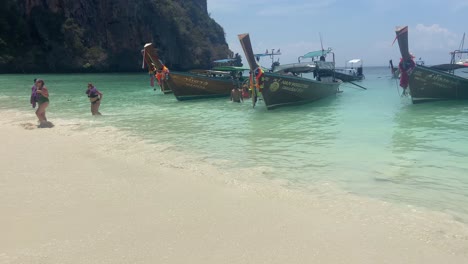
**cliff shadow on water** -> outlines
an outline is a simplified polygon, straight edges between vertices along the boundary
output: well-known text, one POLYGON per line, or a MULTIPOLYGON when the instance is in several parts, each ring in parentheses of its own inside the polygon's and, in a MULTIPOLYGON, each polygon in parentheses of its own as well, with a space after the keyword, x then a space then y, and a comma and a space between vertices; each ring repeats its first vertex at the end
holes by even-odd
POLYGON ((161 58, 171 69, 182 70, 193 68, 208 68, 211 61, 233 55, 226 43, 223 28, 208 15, 206 0, 146 0, 132 1, 122 0, 104 1, 82 0, 71 1, 67 0, 2 0, 0 4, 0 73, 75 72, 129 72, 141 70, 142 57, 140 51, 145 42, 153 42, 159 50, 161 58))

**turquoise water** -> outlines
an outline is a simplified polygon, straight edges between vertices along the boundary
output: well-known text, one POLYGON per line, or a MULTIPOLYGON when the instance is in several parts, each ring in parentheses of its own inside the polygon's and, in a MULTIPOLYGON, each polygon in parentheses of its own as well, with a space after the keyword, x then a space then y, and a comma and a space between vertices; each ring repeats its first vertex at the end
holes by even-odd
MULTIPOLYGON (((260 102, 254 110, 250 103, 236 104, 224 99, 218 99, 178 102, 173 95, 164 95, 153 91, 149 86, 149 77, 144 74, 105 74, 41 75, 50 91, 51 104, 48 110, 48 119, 68 119, 81 122, 84 129, 96 126, 112 126, 155 143, 168 142, 178 150, 195 153, 204 159, 226 169, 246 168, 259 169, 266 178, 288 180, 291 186, 303 186, 319 182, 331 182, 350 192, 401 204, 420 206, 449 213, 466 220, 468 213, 468 102, 443 102, 412 105, 409 99, 399 97, 395 80, 390 79, 388 68, 366 68, 366 78, 360 84, 369 88, 366 92, 349 84, 342 86, 343 94, 311 104, 268 111, 260 102), (88 82, 92 82, 105 94, 100 110, 105 115, 98 119, 90 116, 89 103, 84 93, 88 82)), ((0 109, 15 109, 23 111, 32 111, 28 101, 33 75, 0 75, 0 109)))

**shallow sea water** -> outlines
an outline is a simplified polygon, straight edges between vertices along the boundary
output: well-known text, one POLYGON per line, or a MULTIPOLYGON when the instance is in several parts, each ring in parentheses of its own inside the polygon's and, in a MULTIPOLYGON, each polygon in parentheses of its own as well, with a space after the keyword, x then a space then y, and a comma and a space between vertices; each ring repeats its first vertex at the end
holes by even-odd
POLYGON ((140 137, 151 143, 171 144, 176 150, 192 153, 221 168, 232 171, 261 171, 261 177, 284 181, 292 188, 326 182, 332 183, 349 192, 409 206, 421 206, 429 209, 448 213, 460 219, 468 220, 468 130, 468 102, 441 102, 412 105, 409 98, 400 98, 401 89, 397 89, 396 80, 390 79, 389 68, 365 68, 366 79, 358 84, 369 88, 365 91, 350 84, 342 85, 343 93, 311 104, 267 111, 261 101, 254 109, 249 101, 239 104, 229 102, 227 98, 178 102, 173 95, 164 95, 149 88, 149 77, 145 74, 77 74, 55 75, 0 75, 0 109, 13 109, 21 111, 34 112, 28 103, 33 78, 39 77, 44 79, 49 90, 51 102, 48 112, 49 120, 64 119, 91 133, 95 127, 112 126, 131 135, 140 137), (104 116, 96 118, 91 116, 85 91, 87 82, 93 82, 105 95, 100 109, 104 116))

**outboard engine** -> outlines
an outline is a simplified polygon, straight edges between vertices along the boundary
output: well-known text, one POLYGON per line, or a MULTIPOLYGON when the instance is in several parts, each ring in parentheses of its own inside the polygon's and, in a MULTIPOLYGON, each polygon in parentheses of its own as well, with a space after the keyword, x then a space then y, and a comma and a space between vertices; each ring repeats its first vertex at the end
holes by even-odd
POLYGON ((363 67, 358 67, 357 70, 357 76, 363 76, 363 67))

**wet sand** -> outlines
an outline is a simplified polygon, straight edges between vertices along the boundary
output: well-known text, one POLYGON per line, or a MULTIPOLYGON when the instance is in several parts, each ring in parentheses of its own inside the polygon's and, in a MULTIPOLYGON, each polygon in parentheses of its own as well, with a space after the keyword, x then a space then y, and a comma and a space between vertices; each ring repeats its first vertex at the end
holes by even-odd
POLYGON ((101 128, 94 130, 83 130, 62 121, 53 121, 56 127, 49 129, 38 129, 29 123, 24 123, 25 114, 0 110, 1 166, 0 181, 0 263, 360 263, 468 263, 468 227, 444 214, 421 209, 399 206, 346 193, 328 185, 316 186, 307 190, 287 189, 254 173, 246 177, 224 172, 195 158, 173 151, 170 146, 148 144, 135 138, 129 137, 112 128, 101 128))

